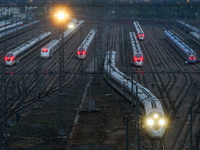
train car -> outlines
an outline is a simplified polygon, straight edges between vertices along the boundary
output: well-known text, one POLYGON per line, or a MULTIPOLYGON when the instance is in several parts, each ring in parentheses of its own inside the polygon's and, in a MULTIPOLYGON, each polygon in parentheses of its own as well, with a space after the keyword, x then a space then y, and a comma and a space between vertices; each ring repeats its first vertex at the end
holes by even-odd
MULTIPOLYGON (((40 56, 43 58, 47 58, 47 59, 51 57, 56 50, 60 47, 60 38, 58 39, 53 40, 46 45, 41 49, 40 56)), ((74 27, 67 30, 63 33, 63 37, 64 41, 68 40, 73 34, 74 33, 80 28, 81 24, 85 23, 83 22, 85 21, 78 21, 80 22, 76 22, 74 25, 74 27)))
POLYGON ((89 49, 90 46, 95 36, 96 32, 94 29, 92 29, 82 43, 77 50, 77 58, 80 59, 85 59, 88 53, 89 49))
POLYGON ((5 57, 5 64, 8 66, 13 66, 17 61, 17 60, 21 59, 19 57, 24 53, 31 49, 31 47, 32 47, 40 42, 51 35, 51 32, 46 32, 42 34, 38 37, 31 40, 24 44, 23 44, 15 49, 7 53, 5 57))
POLYGON ((164 31, 165 34, 167 38, 166 38, 177 51, 188 63, 195 63, 197 61, 196 52, 193 50, 187 45, 176 36, 170 31, 164 31))
POLYGON ((59 40, 53 40, 50 42, 41 49, 41 57, 44 58, 50 58, 57 49, 58 49, 59 45, 59 40))
POLYGON ((0 28, 7 26, 11 24, 11 21, 9 20, 2 20, 4 21, 0 21, 0 28))
POLYGON ((133 53, 132 57, 133 55, 132 59, 133 63, 135 66, 140 66, 140 68, 143 64, 143 54, 138 42, 138 41, 134 32, 129 32, 131 42, 132 50, 132 55, 133 53))
POLYGON ((138 21, 134 21, 133 23, 135 27, 137 34, 138 39, 140 40, 144 40, 145 35, 144 32, 141 27, 138 21))
POLYGON ((148 134, 151 138, 162 138, 166 130, 167 124, 167 120, 165 115, 161 104, 157 97, 151 93, 148 89, 137 83, 129 77, 127 76, 123 73, 118 70, 115 65, 115 58, 116 52, 114 51, 108 51, 106 55, 106 56, 104 64, 104 69, 106 73, 105 78, 108 82, 114 88, 131 102, 136 103, 135 101, 132 101, 131 94, 135 95, 134 98, 135 100, 137 95, 140 105, 143 109, 143 118, 145 119, 144 124, 145 122, 145 129, 147 130, 148 134))
POLYGON ((191 39, 200 45, 200 33, 196 32, 190 32, 191 39))
POLYGON ((35 28, 38 24, 38 23, 41 21, 37 20, 35 21, 34 21, 30 23, 26 24, 22 26, 19 26, 15 28, 5 31, 0 33, 0 42, 3 42, 16 36, 28 31, 35 28), (17 35, 16 34, 17 31, 17 35))
POLYGON ((195 32, 200 33, 200 29, 198 29, 198 28, 186 23, 183 21, 178 21, 179 24, 177 25, 184 30, 189 33, 192 31, 195 32))
POLYGON ((78 20, 74 18, 72 18, 72 20, 68 25, 69 30, 70 29, 75 28, 73 27, 77 24, 78 20))
POLYGON ((18 22, 13 24, 0 28, 0 32, 3 32, 9 30, 18 26, 23 25, 23 22, 18 22))

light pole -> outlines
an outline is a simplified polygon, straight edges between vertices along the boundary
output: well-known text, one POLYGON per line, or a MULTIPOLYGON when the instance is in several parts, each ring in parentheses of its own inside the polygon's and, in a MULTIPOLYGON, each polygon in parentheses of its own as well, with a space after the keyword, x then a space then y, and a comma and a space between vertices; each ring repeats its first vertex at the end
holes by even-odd
POLYGON ((59 136, 57 137, 62 138, 66 138, 66 134, 65 127, 66 127, 65 122, 65 113, 66 115, 65 108, 65 101, 66 95, 65 80, 64 63, 64 44, 63 46, 64 40, 64 27, 67 23, 68 18, 68 14, 66 13, 66 9, 64 8, 58 8, 55 10, 54 17, 55 24, 58 28, 59 26, 60 34, 60 45, 61 45, 59 53, 60 57, 59 75, 59 92, 58 96, 59 100, 59 132, 58 130, 59 136))

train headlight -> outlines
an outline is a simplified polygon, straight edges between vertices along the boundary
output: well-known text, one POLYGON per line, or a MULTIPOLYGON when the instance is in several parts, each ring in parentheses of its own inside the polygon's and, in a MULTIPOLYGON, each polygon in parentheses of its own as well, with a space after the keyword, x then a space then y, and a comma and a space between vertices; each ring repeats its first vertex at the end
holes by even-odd
POLYGON ((154 117, 156 120, 158 118, 158 114, 154 114, 153 118, 154 117))
POLYGON ((162 120, 159 120, 159 124, 163 126, 165 123, 164 119, 160 119, 162 120))
POLYGON ((69 24, 68 27, 68 28, 73 29, 74 27, 74 25, 73 24, 69 24))
POLYGON ((154 123, 154 121, 152 119, 148 119, 147 122, 148 125, 152 126, 154 123))

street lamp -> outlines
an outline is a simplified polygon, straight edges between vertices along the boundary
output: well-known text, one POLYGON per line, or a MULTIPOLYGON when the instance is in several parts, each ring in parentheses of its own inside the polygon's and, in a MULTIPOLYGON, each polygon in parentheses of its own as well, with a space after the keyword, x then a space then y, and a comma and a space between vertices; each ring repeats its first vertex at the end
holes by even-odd
POLYGON ((65 108, 65 102, 66 94, 65 81, 64 64, 64 44, 63 46, 64 40, 64 28, 67 24, 69 19, 68 18, 68 14, 66 10, 66 8, 62 8, 58 7, 53 12, 53 19, 54 25, 58 27, 60 30, 60 44, 61 46, 59 51, 60 59, 59 76, 59 92, 58 96, 59 100, 59 136, 57 137, 62 138, 66 138, 66 134, 65 127, 66 129, 65 120, 65 113, 66 115, 65 108))

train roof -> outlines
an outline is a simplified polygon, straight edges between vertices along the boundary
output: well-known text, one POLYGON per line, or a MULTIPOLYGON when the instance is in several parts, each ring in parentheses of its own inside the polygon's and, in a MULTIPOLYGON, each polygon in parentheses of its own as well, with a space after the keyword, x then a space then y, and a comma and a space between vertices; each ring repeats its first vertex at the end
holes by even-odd
POLYGON ((193 50, 187 45, 176 36, 170 31, 164 31, 164 32, 167 36, 171 38, 171 40, 174 40, 172 41, 179 45, 184 52, 188 51, 186 52, 189 53, 187 52, 192 53, 194 52, 195 54, 194 50, 193 50))

